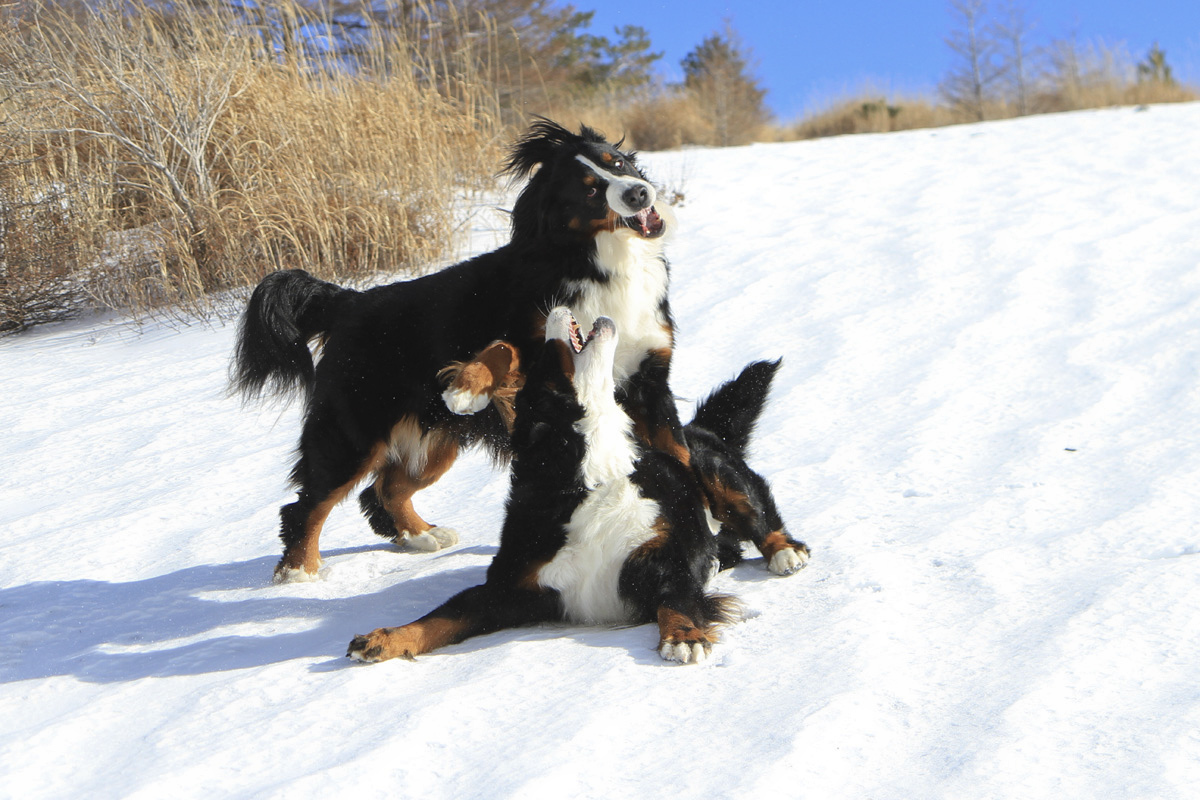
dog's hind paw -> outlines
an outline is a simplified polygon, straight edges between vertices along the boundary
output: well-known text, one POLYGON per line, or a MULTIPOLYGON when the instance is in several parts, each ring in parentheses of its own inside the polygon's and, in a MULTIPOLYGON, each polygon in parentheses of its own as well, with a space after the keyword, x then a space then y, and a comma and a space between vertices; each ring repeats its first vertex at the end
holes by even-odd
POLYGON ((477 413, 485 409, 491 401, 491 396, 485 393, 478 393, 465 389, 452 387, 443 392, 442 397, 448 409, 452 412, 459 415, 468 415, 477 413))
POLYGON ((658 617, 660 637, 658 652, 664 660, 682 663, 702 663, 707 659, 717 638, 711 627, 698 626, 691 617, 663 605, 659 610, 658 617))
POLYGON ((795 573, 806 566, 810 558, 807 551, 791 547, 786 547, 776 552, 771 558, 768 564, 769 571, 775 574, 783 576, 795 573))
POLYGON ((402 542, 415 549, 430 552, 437 551, 458 543, 459 539, 458 533, 453 529, 439 526, 414 535, 406 533, 402 542))
POLYGON ((281 563, 276 567, 271 581, 276 584, 298 583, 305 582, 314 582, 320 580, 319 573, 315 570, 310 572, 301 567, 289 567, 285 566, 281 563))

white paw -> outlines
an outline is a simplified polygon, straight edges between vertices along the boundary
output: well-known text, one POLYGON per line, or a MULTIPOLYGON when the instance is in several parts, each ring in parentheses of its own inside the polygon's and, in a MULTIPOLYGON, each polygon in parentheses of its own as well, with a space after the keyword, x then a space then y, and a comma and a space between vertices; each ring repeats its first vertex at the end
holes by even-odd
POLYGON ((294 568, 280 567, 275 570, 272 581, 276 584, 310 582, 319 581, 319 574, 316 572, 308 572, 302 568, 294 568))
POLYGON ((476 413, 486 408, 492 398, 485 394, 478 394, 463 389, 451 388, 444 391, 442 395, 444 401, 449 410, 456 414, 467 415, 476 413))
POLYGON ((406 534, 405 542, 415 549, 430 552, 437 551, 455 544, 460 540, 457 533, 454 529, 438 526, 416 535, 406 534))
POLYGON ((707 660, 709 653, 702 643, 665 642, 660 645, 659 654, 664 660, 681 663, 693 663, 700 664, 707 660))
POLYGON ((805 567, 809 560, 809 556, 800 550, 786 547, 776 552, 771 559, 768 566, 769 571, 778 575, 789 575, 805 567))

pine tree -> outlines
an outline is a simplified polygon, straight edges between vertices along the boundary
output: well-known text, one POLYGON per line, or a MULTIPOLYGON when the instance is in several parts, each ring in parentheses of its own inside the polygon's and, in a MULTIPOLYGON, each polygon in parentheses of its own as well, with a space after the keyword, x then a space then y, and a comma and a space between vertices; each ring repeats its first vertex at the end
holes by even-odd
POLYGON ((1149 52, 1145 60, 1137 65, 1137 78, 1139 83, 1158 83, 1167 86, 1175 86, 1175 81, 1172 74, 1171 67, 1166 63, 1165 52, 1155 43, 1149 52))
POLYGON ((683 86, 696 100, 712 127, 715 144, 722 146, 742 144, 753 140, 759 128, 771 118, 764 104, 765 92, 751 72, 751 53, 727 20, 722 31, 709 35, 681 61, 685 76, 683 86))

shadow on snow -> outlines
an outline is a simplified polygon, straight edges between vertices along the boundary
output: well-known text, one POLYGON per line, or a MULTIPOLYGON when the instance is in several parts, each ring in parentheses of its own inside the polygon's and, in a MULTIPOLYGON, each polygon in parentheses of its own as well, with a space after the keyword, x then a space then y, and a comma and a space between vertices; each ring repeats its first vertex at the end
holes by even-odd
MULTIPOLYGON (((248 561, 191 567, 153 578, 122 583, 93 580, 44 581, 0 590, 0 684, 67 674, 88 682, 106 683, 254 668, 301 658, 327 658, 310 669, 325 671, 355 664, 343 655, 352 636, 381 626, 402 624, 416 619, 456 593, 485 579, 486 566, 463 567, 405 579, 380 591, 339 597, 302 597, 308 584, 275 586, 267 582, 278 558, 266 556, 248 561)), ((590 627, 563 624, 505 631, 450 647, 438 652, 464 652, 512 640, 557 638, 565 634, 591 647, 627 647, 635 660, 655 663, 657 638, 648 626, 590 627)), ((369 546, 326 551, 327 559, 377 548, 369 546)))

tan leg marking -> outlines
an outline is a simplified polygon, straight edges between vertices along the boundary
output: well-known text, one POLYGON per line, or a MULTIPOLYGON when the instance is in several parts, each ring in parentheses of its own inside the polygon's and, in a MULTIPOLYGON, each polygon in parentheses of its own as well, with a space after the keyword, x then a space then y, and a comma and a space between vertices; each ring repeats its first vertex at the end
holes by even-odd
POLYGON ((301 570, 309 576, 315 575, 320 567, 319 537, 326 519, 333 508, 343 500, 363 478, 380 467, 384 460, 387 447, 382 441, 374 447, 351 480, 337 489, 310 511, 305 521, 303 538, 292 546, 286 548, 282 558, 275 570, 275 579, 286 579, 290 570, 301 570))
POLYGON ((714 518, 723 523, 730 524, 735 515, 752 518, 757 516, 757 512, 748 495, 726 486, 719 476, 702 475, 701 477, 707 488, 711 497, 712 504, 710 509, 714 518))
POLYGON ((644 557, 666 545, 671 535, 671 526, 665 517, 659 516, 651 527, 655 535, 643 543, 630 555, 630 559, 636 559, 644 557))
POLYGON ((460 635, 467 627, 465 621, 441 618, 433 618, 411 623, 401 627, 377 629, 366 636, 356 636, 350 644, 347 655, 360 661, 377 662, 399 657, 410 660, 414 657, 462 640, 460 635))
POLYGON ((531 564, 523 576, 518 579, 517 583, 517 587, 521 589, 538 592, 544 592, 546 588, 540 584, 540 571, 549 562, 544 560, 531 564))
POLYGON ((406 534, 413 536, 426 532, 434 527, 418 515, 412 504, 412 497, 418 491, 431 485, 441 478, 454 462, 458 453, 458 441, 434 431, 423 434, 413 418, 405 418, 393 428, 392 440, 387 452, 389 461, 378 470, 375 486, 377 496, 395 523, 398 538, 406 534))

